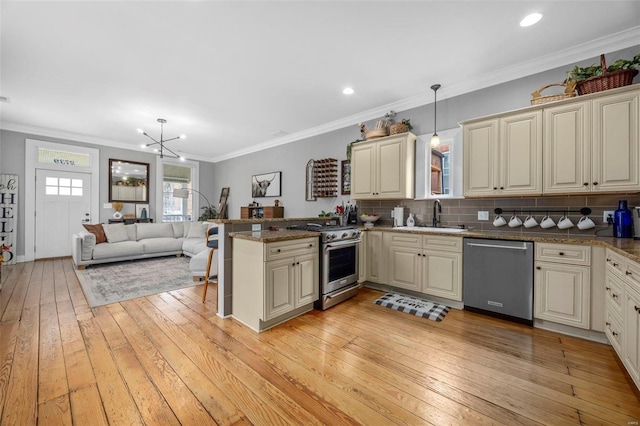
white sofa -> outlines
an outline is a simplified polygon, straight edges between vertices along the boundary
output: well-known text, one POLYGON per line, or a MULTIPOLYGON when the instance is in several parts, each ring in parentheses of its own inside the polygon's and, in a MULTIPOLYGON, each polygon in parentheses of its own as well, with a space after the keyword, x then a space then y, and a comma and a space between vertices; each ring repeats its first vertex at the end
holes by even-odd
MULTIPOLYGON (((86 231, 82 231, 72 236, 72 255, 74 263, 79 269, 83 269, 90 265, 121 261, 182 254, 191 257, 190 267, 194 277, 204 277, 208 252, 206 244, 206 232, 209 227, 218 225, 212 223, 204 222, 174 222, 170 223, 138 223, 129 225, 119 224, 102 225, 108 241, 103 243, 96 243, 96 234, 86 231), (201 265, 204 257, 204 266, 201 265)), ((217 275, 217 252, 215 252, 210 275, 217 275)))

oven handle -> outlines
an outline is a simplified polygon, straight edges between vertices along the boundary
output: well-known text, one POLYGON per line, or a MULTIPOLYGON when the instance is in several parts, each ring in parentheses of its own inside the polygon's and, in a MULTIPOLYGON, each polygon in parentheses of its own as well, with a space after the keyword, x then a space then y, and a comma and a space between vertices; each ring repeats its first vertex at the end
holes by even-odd
POLYGON ((358 238, 357 240, 353 240, 337 242, 329 243, 325 244, 324 248, 328 250, 328 249, 339 248, 350 246, 354 246, 360 244, 360 240, 358 238))
POLYGON ((326 299, 329 300, 333 298, 337 297, 352 290, 357 287, 360 288, 361 285, 358 283, 354 283, 354 285, 352 285, 337 293, 325 296, 326 299))

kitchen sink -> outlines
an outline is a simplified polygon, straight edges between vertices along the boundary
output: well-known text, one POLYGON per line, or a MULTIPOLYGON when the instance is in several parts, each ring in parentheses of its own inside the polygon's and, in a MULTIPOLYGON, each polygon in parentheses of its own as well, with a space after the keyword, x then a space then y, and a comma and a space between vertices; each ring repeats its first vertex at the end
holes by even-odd
POLYGON ((446 233, 458 233, 465 232, 469 229, 458 228, 440 227, 424 227, 416 226, 412 227, 404 226, 399 227, 394 227, 394 229, 404 230, 421 231, 425 232, 446 233))

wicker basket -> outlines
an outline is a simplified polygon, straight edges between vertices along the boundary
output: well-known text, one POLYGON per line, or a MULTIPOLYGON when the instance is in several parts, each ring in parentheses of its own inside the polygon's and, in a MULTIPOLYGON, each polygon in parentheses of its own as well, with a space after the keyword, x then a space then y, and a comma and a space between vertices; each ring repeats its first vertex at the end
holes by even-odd
POLYGON ((578 94, 583 95, 602 91, 625 86, 631 85, 634 78, 638 73, 638 70, 632 69, 628 69, 610 72, 607 71, 605 56, 603 53, 600 58, 603 72, 602 76, 591 77, 577 83, 577 88, 578 94))
POLYGON ((537 105, 546 103, 570 98, 576 96, 575 92, 576 82, 574 81, 569 81, 566 83, 554 83, 546 85, 532 93, 531 105, 537 105), (551 95, 542 96, 541 93, 544 90, 553 86, 560 86, 565 88, 563 93, 551 95))
POLYGON ((365 133, 365 138, 366 140, 373 139, 386 136, 388 135, 388 128, 380 128, 382 129, 378 129, 367 131, 365 133))
POLYGON ((389 129, 389 134, 392 135, 408 132, 408 125, 404 123, 395 123, 397 124, 392 124, 389 129))

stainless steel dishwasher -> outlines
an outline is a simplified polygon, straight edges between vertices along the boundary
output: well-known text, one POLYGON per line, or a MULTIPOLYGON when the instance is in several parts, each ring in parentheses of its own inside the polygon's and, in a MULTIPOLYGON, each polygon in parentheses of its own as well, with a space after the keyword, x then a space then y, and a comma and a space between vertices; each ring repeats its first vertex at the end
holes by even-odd
POLYGON ((486 314, 529 325, 533 325, 533 298, 534 258, 533 243, 520 241, 470 238, 464 238, 463 257, 463 301, 465 310, 486 314))

